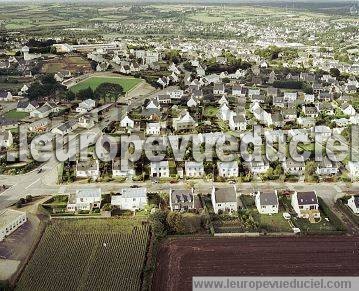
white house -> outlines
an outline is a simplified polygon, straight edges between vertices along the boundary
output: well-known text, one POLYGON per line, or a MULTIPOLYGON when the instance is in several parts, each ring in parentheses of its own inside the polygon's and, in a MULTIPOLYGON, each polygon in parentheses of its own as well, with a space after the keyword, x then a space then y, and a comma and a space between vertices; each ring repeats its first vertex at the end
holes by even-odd
POLYGON ((83 178, 91 178, 95 179, 99 177, 100 175, 100 170, 99 161, 96 159, 88 159, 90 160, 81 161, 77 161, 76 166, 76 177, 83 178))
POLYGON ((314 103, 315 99, 315 98, 314 94, 304 94, 304 102, 307 103, 314 103))
POLYGON ((76 120, 70 120, 70 121, 63 123, 56 127, 51 130, 52 133, 61 135, 65 135, 75 130, 78 126, 78 121, 76 120))
POLYGON ((151 170, 150 172, 150 176, 154 178, 167 178, 170 176, 169 169, 169 162, 167 161, 162 161, 158 162, 151 162, 150 166, 151 170))
POLYGON ((79 119, 78 123, 79 127, 90 129, 90 128, 94 127, 97 120, 92 114, 88 113, 85 114, 79 117, 79 119))
POLYGON ((204 169, 203 162, 186 161, 185 164, 185 174, 187 177, 196 178, 202 177, 205 173, 204 169))
POLYGON ((5 209, 0 211, 0 242, 2 241, 8 236, 21 226, 27 221, 27 217, 25 212, 21 212, 16 210, 10 209, 5 209))
POLYGON ((296 101, 298 96, 298 93, 296 92, 284 92, 284 102, 288 103, 292 103, 296 101))
POLYGON ((90 111, 96 107, 96 102, 94 100, 90 99, 87 99, 78 104, 80 105, 76 108, 76 112, 81 113, 85 113, 89 111, 90 111))
POLYGON ((271 113, 266 112, 265 110, 260 107, 259 102, 258 104, 257 102, 252 105, 251 109, 250 109, 256 119, 261 123, 269 127, 270 126, 273 124, 272 117, 271 113))
POLYGON ((181 212, 190 210, 195 209, 194 197, 194 193, 193 188, 189 190, 181 189, 176 190, 170 189, 169 197, 170 203, 170 207, 171 211, 181 211, 181 212))
POLYGON ((322 161, 318 163, 316 171, 316 174, 320 176, 323 175, 334 175, 338 173, 338 166, 333 162, 326 157, 322 161))
POLYGON ((295 175, 300 175, 304 174, 305 168, 305 163, 302 161, 296 161, 292 159, 288 158, 282 164, 283 169, 286 174, 295 175))
POLYGON ((247 127, 247 122, 244 114, 232 114, 229 119, 229 126, 232 131, 236 131, 240 130, 241 131, 245 131, 247 127))
POLYGON ((219 162, 221 161, 217 162, 218 172, 218 176, 227 178, 232 177, 238 177, 238 171, 239 173, 238 166, 238 161, 224 162, 219 162))
POLYGON ((347 203, 348 207, 352 209, 352 210, 355 214, 359 214, 359 195, 352 195, 350 199, 349 198, 347 203))
POLYGON ((127 114, 121 119, 120 124, 120 126, 123 128, 133 129, 135 124, 133 120, 130 118, 129 118, 127 114))
POLYGON ((0 90, 0 101, 11 101, 13 100, 13 96, 12 96, 11 92, 2 90, 0 90))
POLYGON ((147 123, 146 126, 146 135, 160 135, 161 130, 161 126, 159 122, 154 122, 156 123, 147 123))
POLYGON ((8 148, 12 146, 13 142, 13 136, 10 130, 5 130, 7 131, 0 131, 0 148, 8 148))
POLYGON ((254 161, 254 160, 248 163, 248 167, 251 173, 254 174, 263 174, 268 171, 269 167, 270 167, 269 164, 266 160, 258 161, 254 161))
POLYGON ((353 106, 347 103, 345 103, 341 106, 341 110, 342 110, 344 114, 351 116, 355 116, 356 115, 356 111, 353 106))
POLYGON ((134 176, 136 173, 133 163, 128 162, 126 166, 124 165, 126 164, 121 165, 121 159, 117 158, 115 158, 112 162, 112 176, 115 177, 120 177, 125 178, 134 176))
POLYGON ((227 104, 228 103, 223 103, 220 107, 219 111, 219 115, 220 119, 222 119, 224 121, 228 121, 232 112, 229 108, 227 104))
POLYGON ((233 187, 223 188, 218 188, 212 187, 212 189, 211 198, 214 211, 217 215, 220 211, 223 212, 230 212, 228 213, 236 212, 238 209, 238 205, 236 192, 236 188, 234 185, 233 187))
POLYGON ((183 112, 179 117, 175 118, 173 118, 173 126, 176 131, 183 130, 192 129, 197 126, 197 124, 193 118, 190 114, 190 113, 186 111, 187 112, 183 112))
POLYGON ((358 179, 359 177, 359 162, 349 161, 347 166, 348 172, 349 170, 349 175, 352 181, 354 181, 358 179))
POLYGON ((67 211, 71 212, 80 211, 90 211, 95 208, 100 208, 102 199, 101 196, 101 188, 88 188, 90 189, 85 189, 77 190, 75 195, 70 195, 69 198, 67 206, 67 211))
POLYGON ((28 126, 28 130, 32 132, 43 132, 47 131, 48 126, 50 125, 50 120, 48 118, 44 118, 33 122, 28 126))
POLYGON ((197 103, 193 96, 191 96, 187 102, 187 107, 191 108, 192 107, 196 107, 197 105, 197 103))
POLYGON ((213 90, 213 94, 218 95, 223 95, 225 92, 225 85, 222 83, 216 83, 218 84, 214 84, 213 90))
POLYGON ((318 200, 317 196, 315 191, 309 191, 307 192, 296 192, 292 195, 291 200, 291 204, 296 213, 297 213, 298 217, 303 218, 307 218, 311 219, 316 218, 320 218, 320 214, 318 200))
POLYGON ((113 205, 123 210, 129 210, 134 211, 144 209, 144 208, 147 204, 147 188, 143 187, 139 188, 125 188, 121 189, 119 195, 113 195, 111 198, 111 205, 113 205))
POLYGON ((279 209, 279 203, 277 194, 277 190, 273 191, 267 192, 262 192, 258 191, 255 197, 255 204, 260 214, 273 214, 278 213, 279 209))
POLYGON ((31 112, 37 108, 38 108, 38 105, 35 101, 31 102, 27 100, 21 100, 19 101, 18 101, 16 110, 19 112, 31 112))

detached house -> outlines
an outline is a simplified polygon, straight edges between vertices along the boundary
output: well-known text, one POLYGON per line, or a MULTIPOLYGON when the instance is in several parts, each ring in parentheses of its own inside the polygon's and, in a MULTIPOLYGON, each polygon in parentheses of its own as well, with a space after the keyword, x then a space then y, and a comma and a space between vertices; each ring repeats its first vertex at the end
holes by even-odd
POLYGON ((305 169, 305 164, 302 160, 301 162, 295 161, 292 159, 286 159, 282 164, 283 169, 286 174, 295 175, 301 175, 304 173, 305 169))
POLYGON ((284 101, 287 103, 292 103, 296 101, 298 97, 298 93, 296 92, 285 92, 284 95, 284 101))
POLYGON ((126 112, 126 115, 122 118, 120 122, 120 126, 123 128, 129 129, 133 129, 135 125, 134 121, 130 118, 128 116, 126 112))
POLYGON ((349 175, 352 181, 358 180, 359 176, 359 162, 349 161, 347 165, 347 168, 349 172, 349 175))
POLYGON ((170 174, 169 163, 168 161, 161 161, 159 162, 151 162, 150 167, 150 176, 153 178, 169 178, 170 174))
POLYGON ((13 136, 10 130, 5 130, 7 131, 0 131, 0 148, 8 148, 12 146, 13 142, 13 136))
POLYGON ((351 207, 351 209, 355 214, 359 214, 359 195, 354 195, 349 199, 348 200, 347 204, 350 209, 351 207))
POLYGON ((185 164, 185 175, 188 177, 194 178, 198 178, 202 177, 205 173, 204 169, 203 162, 186 161, 185 164))
POLYGON ((127 164, 121 164, 121 159, 119 158, 115 158, 112 162, 112 177, 120 177, 125 178, 129 177, 130 178, 136 174, 135 171, 134 164, 131 162, 127 162, 127 164))
POLYGON ((232 114, 229 119, 229 126, 232 131, 236 131, 240 130, 241 131, 245 131, 247 127, 247 122, 244 114, 232 114))
POLYGON ((317 164, 316 174, 320 176, 323 175, 334 175, 338 173, 338 168, 337 164, 333 162, 326 157, 322 159, 324 160, 320 162, 317 164))
POLYGON ((71 212, 80 211, 91 211, 95 208, 100 208, 102 199, 101 196, 101 188, 96 188, 92 189, 87 189, 77 190, 75 195, 70 195, 68 201, 67 207, 67 211, 71 212))
POLYGON ((218 174, 221 177, 227 178, 234 177, 238 177, 239 170, 238 169, 238 161, 234 161, 230 162, 217 162, 218 174))
POLYGON ((222 83, 216 83, 218 84, 214 84, 213 90, 213 94, 216 95, 223 95, 225 92, 225 85, 222 83))
POLYGON ((170 189, 169 197, 170 201, 170 205, 171 211, 187 211, 195 209, 194 197, 194 193, 193 188, 190 190, 180 190, 182 189, 176 190, 170 189))
POLYGON ((115 206, 123 210, 128 210, 135 211, 143 209, 147 204, 147 190, 144 186, 139 188, 123 188, 118 195, 113 195, 111 198, 111 205, 115 206))
POLYGON ((35 109, 39 107, 37 103, 38 102, 33 101, 31 102, 27 100, 22 100, 17 103, 17 108, 15 109, 19 112, 31 112, 35 110, 35 109))
POLYGON ((292 195, 291 200, 291 204, 293 208, 297 214, 299 218, 307 218, 311 219, 316 218, 320 218, 320 214, 318 200, 317 196, 315 191, 310 191, 306 192, 296 192, 292 195))
POLYGON ((88 178, 97 179, 100 175, 100 170, 99 161, 96 159, 88 159, 90 160, 81 161, 77 161, 76 166, 76 177, 83 178, 88 178))
POLYGON ((223 188, 218 188, 212 187, 212 189, 211 198, 214 211, 217 215, 220 212, 230 212, 228 213, 236 212, 238 209, 238 204, 237 200, 236 189, 234 185, 233 187, 223 188))
POLYGON ((64 135, 68 134, 73 131, 78 127, 78 123, 77 120, 71 120, 69 121, 64 123, 52 129, 52 133, 57 134, 64 135))
POLYGON ((259 213, 262 214, 274 214, 278 213, 279 209, 279 203, 278 201, 277 190, 270 192, 260 192, 258 191, 255 197, 255 204, 259 213))
POLYGON ((176 131, 192 129, 197 126, 197 124, 189 112, 185 111, 186 112, 182 112, 180 116, 176 118, 173 118, 173 126, 176 131))
POLYGON ((0 90, 0 101, 11 101, 13 100, 13 96, 12 96, 11 92, 2 90, 0 90))
POLYGON ((91 99, 86 99, 88 100, 85 100, 80 103, 79 104, 77 108, 76 107, 76 112, 81 113, 85 113, 89 111, 90 111, 96 107, 96 103, 95 101, 91 99))
POLYGON ((90 128, 94 127, 97 121, 97 118, 91 114, 89 113, 87 113, 79 117, 79 121, 78 123, 79 127, 90 129, 90 128))
POLYGON ((355 116, 356 115, 356 111, 352 105, 347 103, 344 103, 341 107, 342 112, 347 115, 351 116, 355 116))
POLYGON ((154 122, 150 123, 147 123, 146 126, 146 135, 160 135, 161 129, 161 124, 158 122, 154 122))

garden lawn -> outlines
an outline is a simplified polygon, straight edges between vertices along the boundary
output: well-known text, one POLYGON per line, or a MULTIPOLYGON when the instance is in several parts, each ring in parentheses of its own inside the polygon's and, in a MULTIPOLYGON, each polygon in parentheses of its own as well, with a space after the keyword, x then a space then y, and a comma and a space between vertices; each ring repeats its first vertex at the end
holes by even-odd
POLYGON ((260 215, 260 220, 262 228, 266 226, 270 229, 274 231, 283 232, 292 232, 292 228, 290 226, 288 221, 284 219, 283 214, 282 212, 278 212, 280 213, 269 215, 263 215, 265 214, 260 215))
POLYGON ((30 114, 26 112, 19 112, 15 110, 17 109, 9 111, 4 114, 4 117, 9 119, 20 120, 27 117, 30 114))
POLYGON ((75 85, 70 89, 72 92, 77 93, 82 90, 86 89, 89 87, 93 90, 95 90, 100 84, 105 83, 109 83, 118 84, 122 86, 125 93, 129 91, 143 81, 140 79, 135 78, 117 77, 102 77, 98 76, 100 77, 91 77, 82 81, 75 85))

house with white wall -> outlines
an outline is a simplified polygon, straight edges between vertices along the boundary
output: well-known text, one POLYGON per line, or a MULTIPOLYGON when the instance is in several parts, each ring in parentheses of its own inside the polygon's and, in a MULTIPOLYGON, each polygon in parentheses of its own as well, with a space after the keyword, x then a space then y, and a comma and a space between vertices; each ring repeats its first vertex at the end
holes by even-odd
POLYGON ((359 214, 359 195, 355 195, 351 196, 351 198, 349 198, 347 203, 348 207, 352 210, 354 214, 359 214))
POLYGON ((221 188, 212 187, 211 198, 214 212, 217 214, 220 212, 230 212, 228 213, 236 212, 238 209, 238 205, 236 192, 236 188, 233 184, 233 187, 221 188))
POLYGON ((311 219, 314 218, 320 218, 320 215, 318 199, 315 191, 299 192, 296 191, 291 197, 291 204, 293 208, 297 214, 299 218, 307 218, 311 219))
POLYGON ((12 146, 13 142, 13 136, 10 130, 6 130, 4 131, 0 131, 0 148, 8 148, 12 146))
POLYGON ((170 189, 169 196, 170 203, 170 207, 171 211, 180 211, 182 212, 191 210, 195 209, 194 195, 194 191, 192 187, 191 189, 187 190, 188 189, 170 189))
POLYGON ((277 190, 273 191, 262 192, 258 191, 255 197, 255 204, 259 213, 262 214, 274 214, 278 213, 279 209, 279 203, 278 199, 277 190))
POLYGON ((150 167, 150 176, 153 178, 169 178, 170 174, 169 166, 169 162, 167 161, 162 161, 158 162, 151 162, 150 167))
POLYGON ((238 177, 239 170, 238 167, 238 161, 223 162, 219 161, 217 163, 218 172, 218 176, 226 178, 237 177, 238 177))
POLYGON ((83 189, 77 190, 75 195, 70 194, 67 206, 67 211, 71 212, 82 211, 91 211, 95 208, 100 208, 102 199, 101 196, 101 188, 89 188, 87 189, 83 189))
POLYGON ((25 223, 26 223, 27 219, 26 213, 17 210, 9 209, 3 209, 5 210, 0 210, 0 242, 4 240, 7 236, 11 235, 11 234, 25 223))
POLYGON ((198 178, 202 177, 205 173, 204 169, 203 162, 187 161, 185 163, 185 174, 187 177, 194 178, 198 178))
POLYGON ((111 198, 111 205, 115 206, 123 210, 129 210, 134 211, 144 209, 148 202, 147 201, 147 188, 143 187, 139 187, 141 188, 125 188, 121 189, 118 195, 113 195, 111 198))

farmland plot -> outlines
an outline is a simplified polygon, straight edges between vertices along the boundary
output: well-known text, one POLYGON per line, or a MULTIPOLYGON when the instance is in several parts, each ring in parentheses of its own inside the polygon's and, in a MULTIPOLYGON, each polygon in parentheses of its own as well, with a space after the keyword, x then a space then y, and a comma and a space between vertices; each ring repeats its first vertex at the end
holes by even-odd
POLYGON ((84 227, 76 221, 60 221, 54 222, 47 229, 38 247, 16 286, 16 290, 141 290, 141 276, 147 249, 149 227, 140 225, 131 227, 124 221, 126 227, 118 227, 117 222, 111 227, 111 220, 98 219, 95 224, 91 220, 87 220, 95 228, 84 227))

